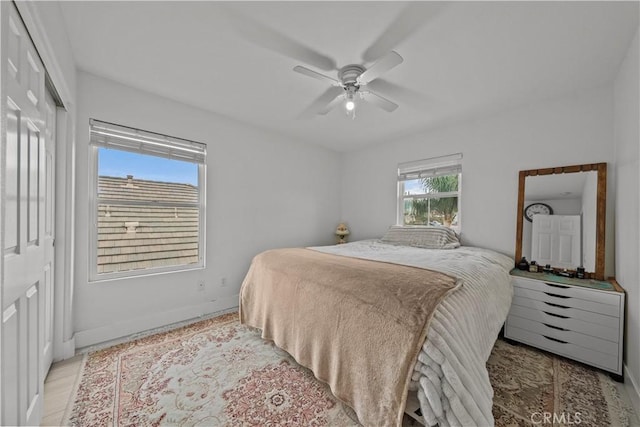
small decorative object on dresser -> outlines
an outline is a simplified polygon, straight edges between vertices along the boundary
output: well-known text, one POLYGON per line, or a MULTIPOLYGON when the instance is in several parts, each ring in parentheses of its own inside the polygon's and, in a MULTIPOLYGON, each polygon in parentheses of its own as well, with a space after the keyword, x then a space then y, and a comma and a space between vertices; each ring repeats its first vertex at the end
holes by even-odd
POLYGON ((340 223, 337 228, 335 232, 335 233, 338 238, 338 242, 336 243, 340 244, 347 243, 347 237, 350 233, 345 223, 340 223))
POLYGON ((526 259, 526 257, 522 257, 518 263, 517 266, 518 269, 525 271, 529 270, 530 265, 526 259))

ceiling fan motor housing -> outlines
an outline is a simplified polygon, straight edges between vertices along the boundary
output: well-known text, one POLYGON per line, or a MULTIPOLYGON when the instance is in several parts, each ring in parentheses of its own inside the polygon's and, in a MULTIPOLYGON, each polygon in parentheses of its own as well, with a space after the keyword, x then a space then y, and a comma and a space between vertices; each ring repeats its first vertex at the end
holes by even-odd
POLYGON ((357 78, 365 71, 365 68, 360 65, 354 64, 350 64, 352 65, 347 65, 341 68, 338 73, 338 76, 343 85, 348 86, 355 86, 357 82, 357 78))

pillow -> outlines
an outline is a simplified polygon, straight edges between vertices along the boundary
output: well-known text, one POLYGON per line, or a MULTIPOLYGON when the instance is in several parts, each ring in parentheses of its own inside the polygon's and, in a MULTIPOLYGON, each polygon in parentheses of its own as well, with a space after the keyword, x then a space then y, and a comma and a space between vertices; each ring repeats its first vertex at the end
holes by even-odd
POLYGON ((385 234, 379 241, 391 244, 433 249, 454 249, 460 247, 460 242, 455 231, 449 228, 440 226, 410 227, 396 226, 391 226, 385 234))

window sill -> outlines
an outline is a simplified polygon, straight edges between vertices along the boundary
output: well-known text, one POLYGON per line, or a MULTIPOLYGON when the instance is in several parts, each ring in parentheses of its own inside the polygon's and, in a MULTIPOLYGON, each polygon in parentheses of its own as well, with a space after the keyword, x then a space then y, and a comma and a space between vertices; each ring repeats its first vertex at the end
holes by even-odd
POLYGON ((153 276, 181 273, 202 270, 206 269, 204 265, 199 265, 191 266, 192 265, 179 268, 174 267, 169 269, 154 269, 134 274, 131 274, 131 271, 125 272, 99 274, 101 275, 89 279, 89 284, 95 284, 109 282, 115 282, 125 280, 133 280, 141 278, 147 278, 153 276))

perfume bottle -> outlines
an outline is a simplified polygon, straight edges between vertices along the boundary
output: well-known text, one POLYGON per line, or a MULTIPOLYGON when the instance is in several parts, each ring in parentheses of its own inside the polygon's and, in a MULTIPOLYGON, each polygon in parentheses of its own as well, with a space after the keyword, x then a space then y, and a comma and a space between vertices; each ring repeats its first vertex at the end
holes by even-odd
POLYGON ((538 272, 538 266, 536 262, 537 261, 531 261, 530 265, 529 266, 529 271, 532 272, 538 272))
POLYGON ((517 263, 517 267, 519 270, 528 271, 529 269, 529 264, 525 257, 522 257, 520 261, 517 263))
POLYGON ((583 267, 577 267, 576 273, 576 277, 580 279, 584 279, 586 276, 585 272, 585 268, 583 267))

